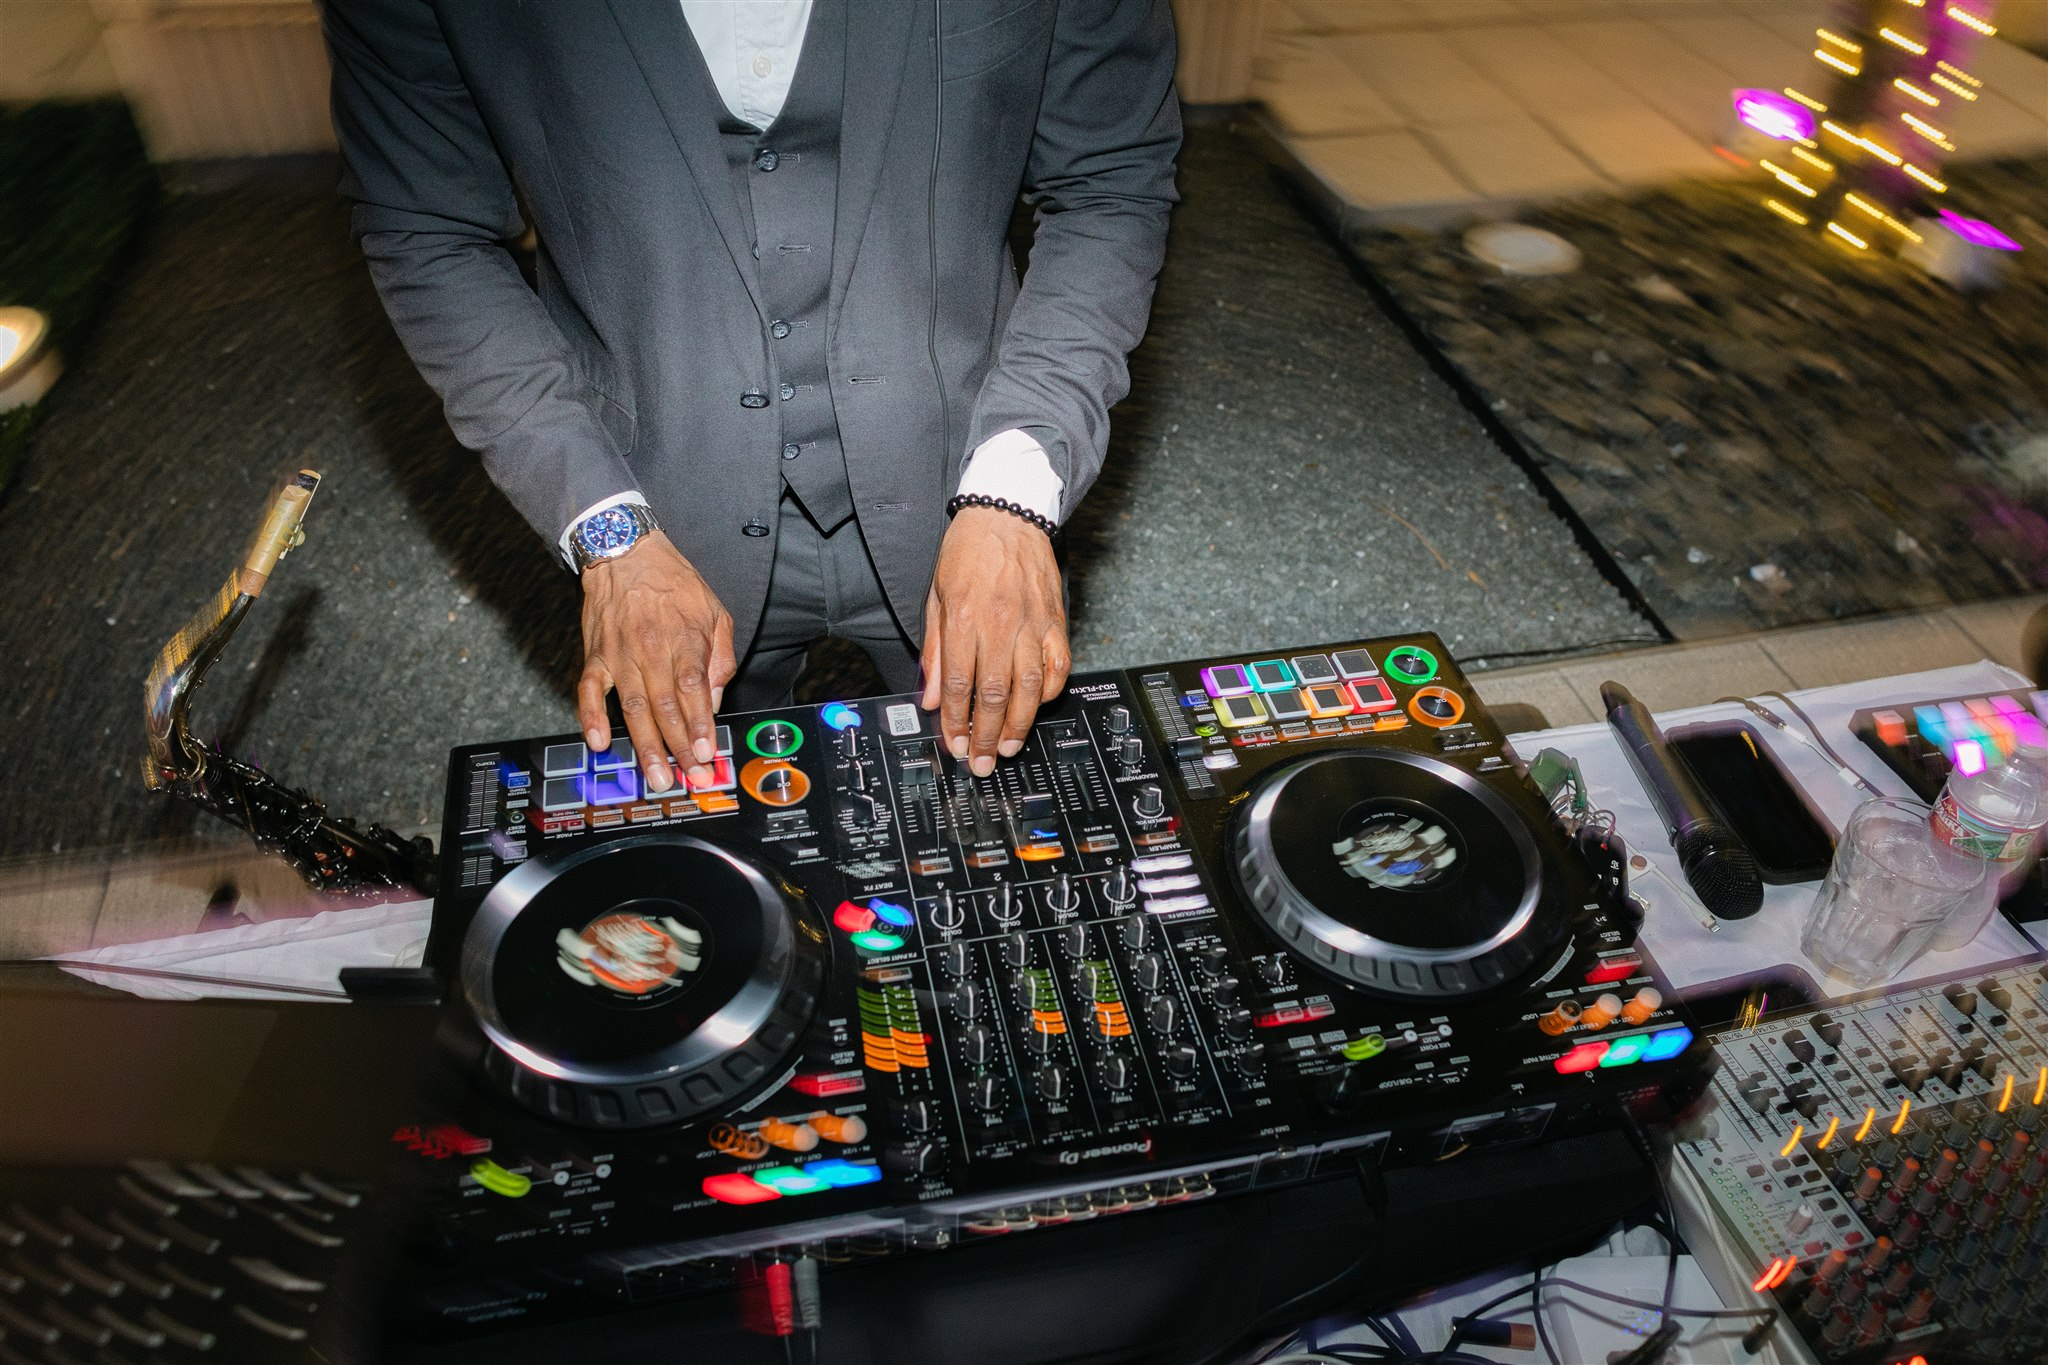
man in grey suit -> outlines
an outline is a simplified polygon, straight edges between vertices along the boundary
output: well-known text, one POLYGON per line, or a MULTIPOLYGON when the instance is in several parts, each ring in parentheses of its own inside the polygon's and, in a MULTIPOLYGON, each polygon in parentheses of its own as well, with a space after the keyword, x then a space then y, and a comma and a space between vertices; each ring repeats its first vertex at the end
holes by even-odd
POLYGON ((582 574, 585 659, 578 713, 594 747, 611 741, 603 698, 615 690, 649 788, 708 779, 716 708, 784 705, 809 645, 829 633, 861 643, 894 691, 922 690, 949 748, 982 775, 1020 746, 1038 706, 1062 689, 1069 665, 1063 593, 1051 535, 1095 480, 1161 262, 1180 135, 1168 0, 327 0, 335 118, 356 234, 394 327, 464 442, 528 521, 582 574), (1019 191, 1036 207, 1036 237, 1021 285, 1005 234, 1019 191), (530 221, 537 232, 537 289, 529 289, 505 245, 530 221))

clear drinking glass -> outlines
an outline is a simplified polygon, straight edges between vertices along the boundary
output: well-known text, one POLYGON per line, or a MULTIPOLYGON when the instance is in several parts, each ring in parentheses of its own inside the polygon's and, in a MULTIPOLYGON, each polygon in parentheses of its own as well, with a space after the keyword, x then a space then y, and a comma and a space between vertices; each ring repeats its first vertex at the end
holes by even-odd
POLYGON ((1912 799, 1884 798, 1866 801, 1853 812, 1840 838, 1832 866, 1809 912, 1801 948, 1816 964, 1860 990, 1888 980, 1926 949, 1945 919, 1972 901, 1986 874, 1984 861, 1957 854, 1931 835, 1929 807, 1912 799))

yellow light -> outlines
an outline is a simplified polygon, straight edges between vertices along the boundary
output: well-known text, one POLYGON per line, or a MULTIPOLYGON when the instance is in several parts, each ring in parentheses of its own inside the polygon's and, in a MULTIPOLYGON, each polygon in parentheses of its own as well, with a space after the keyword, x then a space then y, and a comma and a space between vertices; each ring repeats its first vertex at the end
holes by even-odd
POLYGON ((1998 30, 1994 26, 1975 14, 1951 4, 1945 11, 1948 17, 1985 36, 1994 36, 1998 30))
POLYGON ((1938 60, 1936 64, 1938 69, 1974 88, 1981 87, 1982 81, 1945 61, 1938 60))
POLYGON ((1790 87, 1785 87, 1783 91, 1787 96, 1817 112, 1826 112, 1828 107, 1818 100, 1790 87))
POLYGON ((1826 1131, 1816 1145, 1816 1150, 1823 1150, 1827 1148, 1837 1131, 1841 1121, 1839 1115, 1833 1115, 1826 1131))
POLYGON ((2031 1102, 2037 1106, 2043 1103, 2044 1097, 2048 1097, 2048 1066, 2043 1066, 2040 1070, 2035 1090, 2031 1102))
POLYGON ((1895 1135, 1902 1130, 1910 1109, 1910 1097, 1902 1097, 1901 1106, 1897 1118, 1891 1126, 1889 1131, 1895 1135))
POLYGON ((1851 53, 1860 53, 1862 49, 1861 45, 1848 39, 1839 36, 1824 28, 1815 30, 1817 36, 1825 43, 1831 44, 1851 53))
POLYGON ((1933 83, 1942 87, 1962 97, 1967 101, 1975 101, 1978 97, 1977 93, 1969 87, 1957 83, 1938 71, 1932 78, 1933 83))
POLYGON ((1772 198, 1766 198, 1763 202, 1767 208, 1783 218, 1799 226, 1804 226, 1811 222, 1809 218, 1772 198))
POLYGON ((1807 162, 1823 172, 1830 172, 1834 170, 1834 164, 1801 147, 1795 145, 1788 148, 1793 155, 1807 162))
POLYGON ((1997 1107, 1997 1112, 2002 1113, 2006 1112, 2011 1102, 2015 1081, 2014 1074, 2007 1073, 2004 1078, 2002 1095, 1997 1107))
POLYGON ((1853 193, 1844 194, 1844 202, 1879 220, 1892 229, 1904 235, 1916 243, 1923 239, 1918 234, 1904 224, 1893 218, 1881 208, 1872 204, 1853 193))
POLYGON ((1945 184, 1923 170, 1910 164, 1905 164, 1902 169, 1909 176, 1937 193, 1945 192, 1946 188, 1945 184))
POLYGON ((1931 107, 1938 107, 1940 102, 1939 97, 1934 96, 1901 78, 1896 78, 1892 83, 1895 88, 1915 99, 1931 107))
POLYGON ((1824 63, 1852 76, 1860 74, 1860 67, 1842 59, 1821 48, 1816 48, 1813 55, 1824 63))
POLYGON ((1910 39, 1890 28, 1886 27, 1880 30, 1880 36, 1890 42, 1916 55, 1925 55, 1928 50, 1926 46, 1910 39))
POLYGON ((1866 1109, 1866 1113, 1860 1125, 1854 1134, 1852 1140, 1859 1142, 1863 1140, 1873 1123, 1876 1116, 1875 1107, 1866 1109))
POLYGON ((1949 142, 1943 132, 1910 113, 1901 113, 1901 121, 1917 133, 1946 151, 1955 151, 1954 143, 1949 142))
POLYGON ((1843 140, 1873 154, 1891 166, 1900 166, 1902 162, 1899 156, 1871 140, 1851 132, 1832 121, 1824 121, 1822 127, 1843 140))
POLYGON ((1809 198, 1817 197, 1817 190, 1805 184, 1795 176, 1767 160, 1759 160, 1759 165, 1786 186, 1809 198))
POLYGON ((1795 1128, 1780 1152, 1781 1157, 1789 1156, 1795 1149, 1804 1131, 1802 1124, 1795 1124, 1795 1128))

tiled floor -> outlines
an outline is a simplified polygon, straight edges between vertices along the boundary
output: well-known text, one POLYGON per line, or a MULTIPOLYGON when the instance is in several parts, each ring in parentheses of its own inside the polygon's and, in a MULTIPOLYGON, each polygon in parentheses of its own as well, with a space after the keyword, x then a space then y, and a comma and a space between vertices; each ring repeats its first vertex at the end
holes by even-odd
MULTIPOLYGON (((1354 220, 1456 221, 1543 199, 1733 173, 1714 147, 1734 132, 1728 94, 1736 87, 1819 83, 1812 32, 1832 11, 1822 0, 1269 0, 1255 90, 1289 151, 1354 220)), ((2008 156, 2048 149, 2048 62, 2004 42, 1988 41, 1971 58, 1987 85, 1982 99, 1942 113, 1962 157, 2008 156)))

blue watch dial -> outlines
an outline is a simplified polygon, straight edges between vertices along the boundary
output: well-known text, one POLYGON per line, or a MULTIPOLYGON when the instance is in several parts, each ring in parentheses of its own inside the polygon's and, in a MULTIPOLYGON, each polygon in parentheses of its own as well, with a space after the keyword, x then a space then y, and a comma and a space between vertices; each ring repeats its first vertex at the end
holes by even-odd
POLYGON ((641 534, 639 522, 631 510, 623 506, 616 506, 594 514, 579 523, 576 535, 585 552, 594 557, 608 557, 623 552, 637 542, 641 534))

